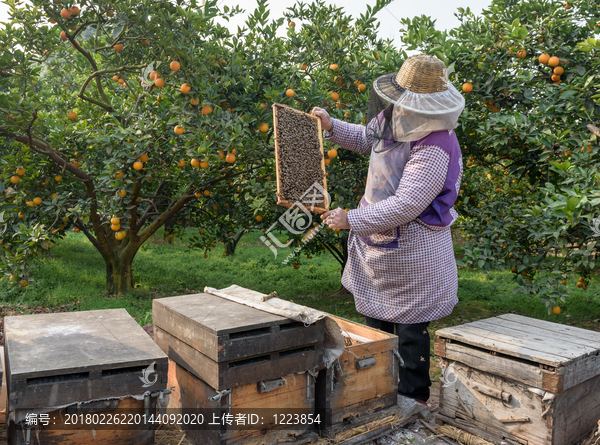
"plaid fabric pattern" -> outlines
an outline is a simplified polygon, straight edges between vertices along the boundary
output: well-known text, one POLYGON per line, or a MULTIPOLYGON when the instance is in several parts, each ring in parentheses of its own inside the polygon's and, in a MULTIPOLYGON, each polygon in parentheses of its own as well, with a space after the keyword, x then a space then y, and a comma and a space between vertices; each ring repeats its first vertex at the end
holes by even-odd
MULTIPOLYGON (((354 295, 357 310, 364 315, 381 320, 403 324, 428 322, 449 315, 457 301, 458 280, 450 227, 435 227, 424 224, 417 218, 442 190, 449 164, 449 158, 446 152, 436 146, 414 146, 411 151, 410 157, 395 195, 372 205, 365 205, 364 199, 358 209, 350 211, 348 216, 351 229, 348 242, 348 260, 341 282, 354 295), (360 240, 360 236, 368 236, 379 245, 369 245, 360 240), (394 248, 382 246, 394 239, 394 248)), ((371 147, 364 127, 335 120, 332 130, 323 134, 325 138, 347 149, 370 155, 371 147)), ((452 209, 453 220, 458 215, 452 209)))

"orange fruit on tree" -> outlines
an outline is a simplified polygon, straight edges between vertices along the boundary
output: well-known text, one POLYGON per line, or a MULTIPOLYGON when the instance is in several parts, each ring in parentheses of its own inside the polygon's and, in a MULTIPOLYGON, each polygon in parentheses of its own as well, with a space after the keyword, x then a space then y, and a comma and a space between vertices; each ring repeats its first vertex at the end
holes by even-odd
POLYGON ((51 199, 54 199, 58 197, 58 194, 54 193, 51 195, 51 199))
POLYGON ((165 82, 164 79, 160 78, 157 78, 155 81, 155 86, 159 88, 163 88, 165 86, 165 82))
POLYGON ((203 106, 201 111, 202 115, 207 115, 211 113, 212 113, 213 109, 211 106, 207 105, 203 106))
POLYGON ((119 76, 117 75, 115 75, 112 77, 113 81, 117 82, 119 80, 119 76))
POLYGON ((329 68, 334 71, 338 69, 339 67, 338 65, 334 63, 335 64, 330 64, 329 68))
POLYGON ((192 159, 190 162, 192 166, 198 168, 200 165, 200 161, 197 159, 192 159))
POLYGON ((564 74, 564 68, 563 68, 559 66, 555 67, 553 71, 555 75, 562 76, 560 75, 564 74))
POLYGON ((326 166, 327 165, 331 162, 331 159, 329 158, 325 158, 324 162, 326 166))
POLYGON ((551 80, 555 82, 557 82, 561 80, 561 76, 559 75, 554 74, 551 76, 551 80))
POLYGON ((22 176, 25 174, 25 169, 21 167, 16 170, 17 175, 22 176))
POLYGON ((517 53, 517 57, 521 59, 524 59, 527 55, 527 51, 524 49, 520 49, 517 53))
POLYGON ((582 288, 584 285, 582 281, 580 281, 577 283, 577 287, 582 288))
POLYGON ((263 218, 262 217, 261 215, 257 215, 255 218, 257 222, 261 222, 263 218))
POLYGON ((552 309, 552 313, 556 315, 560 314, 561 312, 561 310, 559 306, 554 306, 552 309))
POLYGON ((336 92, 332 92, 331 95, 332 100, 336 102, 339 100, 339 94, 336 92))
POLYGON ((149 44, 149 40, 147 39, 143 39, 142 41, 141 39, 141 44, 146 46, 147 45, 149 44))
POLYGON ((74 6, 70 8, 70 11, 72 15, 78 15, 80 11, 80 9, 76 6, 74 6))
POLYGON ((301 70, 305 70, 307 69, 307 65, 306 63, 303 63, 299 64, 300 71, 301 70))
POLYGON ((111 225, 120 225, 120 219, 118 217, 114 216, 110 219, 111 225))
POLYGON ((221 150, 217 150, 217 152, 219 156, 220 159, 224 159, 225 157, 225 155, 223 151, 221 150))
POLYGON ((42 203, 42 199, 40 197, 36 197, 33 199, 33 203, 36 205, 40 205, 42 203))
POLYGON ((174 131, 177 135, 180 135, 184 133, 184 128, 180 126, 175 126, 174 131))
POLYGON ((116 174, 115 173, 115 178, 117 179, 121 179, 119 178, 123 177, 124 173, 122 170, 118 170, 116 174))
POLYGON ((178 71, 180 68, 180 63, 176 61, 172 61, 170 64, 170 66, 171 70, 176 71, 178 71))
POLYGON ((260 133, 261 132, 266 133, 269 129, 269 128, 268 124, 264 123, 261 123, 259 126, 260 133))
POLYGON ((360 83, 357 88, 360 92, 364 92, 367 88, 365 84, 360 83))
POLYGON ((71 112, 68 114, 68 118, 72 120, 76 119, 77 117, 77 113, 73 112, 71 112))
POLYGON ((60 182, 62 181, 62 176, 60 175, 58 175, 54 177, 55 181, 60 182))
POLYGON ((32 201, 27 201, 26 204, 26 206, 33 207, 35 206, 34 202, 32 201))
POLYGON ((205 190, 204 193, 205 196, 210 196, 211 194, 210 190, 205 190))
POLYGON ((133 167, 135 170, 139 170, 138 171, 143 169, 143 163, 139 161, 135 161, 137 162, 134 162, 133 167))
POLYGON ((60 34, 61 39, 65 40, 69 39, 68 38, 65 31, 62 31, 60 34))
POLYGON ((20 286, 23 287, 29 286, 28 285, 28 280, 21 280, 20 282, 20 286))
POLYGON ((150 80, 154 80, 153 81, 160 77, 158 72, 156 71, 152 71, 149 76, 150 80))
POLYGON ((294 96, 295 94, 294 90, 292 89, 287 89, 286 92, 286 96, 290 98, 294 96))
POLYGON ((471 83, 467 82, 463 84, 462 88, 464 93, 470 93, 473 89, 473 85, 471 83))
POLYGON ((181 93, 186 94, 191 90, 191 86, 189 84, 185 83, 183 84, 182 84, 180 89, 181 93))
POLYGON ((149 158, 147 154, 142 154, 144 155, 141 155, 139 159, 140 159, 140 161, 144 163, 148 162, 149 158))
POLYGON ((19 218, 23 218, 24 216, 25 215, 21 212, 19 212, 18 215, 19 218))
POLYGON ((230 153, 228 153, 225 159, 227 163, 234 163, 236 159, 236 156, 234 154, 230 153))
POLYGON ((177 163, 178 166, 182 168, 183 167, 185 167, 186 161, 184 159, 180 159, 177 163))
POLYGON ((121 240, 125 238, 126 234, 126 232, 124 231, 119 231, 115 233, 115 237, 117 240, 121 240))
POLYGON ((123 47, 123 44, 117 44, 113 46, 113 49, 118 52, 122 51, 123 47))
POLYGON ((56 24, 56 21, 54 19, 50 19, 50 23, 52 24, 56 24))
POLYGON ((549 60, 548 61, 548 65, 551 67, 555 67, 559 65, 560 61, 558 57, 554 56, 552 58, 551 56, 549 60))
POLYGON ((202 195, 201 192, 197 192, 196 194, 195 192, 195 197, 197 198, 201 198, 202 195))
POLYGON ((291 21, 289 23, 289 27, 294 27, 296 26, 295 22, 291 21))
POLYGON ((118 83, 122 85, 126 83, 125 82, 123 78, 120 78, 116 81, 118 81, 118 83))
POLYGON ((72 14, 71 13, 68 9, 62 9, 60 14, 62 15, 60 16, 66 19, 68 19, 70 18, 72 14))
POLYGON ((20 177, 16 175, 12 175, 14 176, 11 176, 11 183, 15 184, 19 183, 21 179, 20 178, 20 177))
POLYGON ((543 64, 548 64, 550 57, 550 55, 545 53, 544 53, 540 55, 538 61, 543 64))
POLYGON ((208 168, 209 164, 208 161, 204 160, 205 161, 200 162, 200 166, 203 170, 204 169, 208 168))
POLYGON ((111 224, 111 230, 115 231, 115 232, 120 230, 120 224, 111 224))
POLYGON ((330 158, 335 158, 337 155, 337 150, 335 149, 330 149, 327 153, 327 154, 329 157, 330 158))
POLYGON ((121 197, 125 197, 126 195, 126 191, 124 190, 120 190, 118 193, 119 196, 121 197))
POLYGON ((193 106, 197 106, 199 103, 199 99, 197 96, 196 98, 192 98, 190 101, 190 104, 193 106))

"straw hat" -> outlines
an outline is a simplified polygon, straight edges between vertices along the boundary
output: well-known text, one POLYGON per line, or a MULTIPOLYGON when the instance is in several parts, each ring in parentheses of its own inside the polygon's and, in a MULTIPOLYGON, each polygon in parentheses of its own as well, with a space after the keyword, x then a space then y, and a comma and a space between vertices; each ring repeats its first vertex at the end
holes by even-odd
POLYGON ((448 89, 447 82, 448 84, 447 70, 445 64, 435 56, 417 55, 408 58, 403 64, 398 73, 393 73, 381 76, 374 81, 373 88, 378 95, 383 99, 391 103, 395 103, 406 90, 419 94, 428 94, 442 92, 448 89))

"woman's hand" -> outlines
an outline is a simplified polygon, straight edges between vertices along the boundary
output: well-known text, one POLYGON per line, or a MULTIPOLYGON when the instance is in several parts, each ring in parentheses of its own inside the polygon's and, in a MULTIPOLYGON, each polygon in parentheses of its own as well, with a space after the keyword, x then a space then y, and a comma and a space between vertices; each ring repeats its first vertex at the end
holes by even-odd
POLYGON ((340 208, 336 208, 321 215, 321 219, 332 229, 350 229, 348 218, 348 212, 340 208))
POLYGON ((322 129, 327 130, 325 131, 330 131, 333 125, 332 119, 331 118, 327 111, 323 109, 318 107, 314 107, 311 112, 310 114, 317 117, 321 119, 322 129))

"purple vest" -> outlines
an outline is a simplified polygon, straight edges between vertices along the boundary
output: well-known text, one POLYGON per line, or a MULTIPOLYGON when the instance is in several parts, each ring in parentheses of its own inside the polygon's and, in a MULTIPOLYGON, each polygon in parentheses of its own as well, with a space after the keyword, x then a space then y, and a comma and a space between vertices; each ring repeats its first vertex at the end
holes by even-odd
MULTIPOLYGON (((418 217, 424 223, 432 226, 445 227, 452 223, 453 217, 450 212, 455 202, 458 195, 458 184, 462 175, 462 157, 458 140, 454 131, 449 131, 445 130, 432 133, 420 140, 411 142, 411 149, 417 146, 433 146, 438 147, 446 152, 449 156, 449 164, 444 184, 442 190, 432 202, 418 217)), ((398 227, 395 231, 395 240, 389 239, 383 243, 372 240, 370 236, 363 237, 359 236, 360 239, 367 244, 380 247, 398 247, 397 241, 399 234, 398 227)), ((384 144, 387 147, 395 142, 393 138, 387 137, 384 144)), ((370 205, 363 196, 359 206, 366 206, 370 205)))
POLYGON ((459 186, 457 186, 462 174, 462 159, 459 142, 454 131, 444 131, 446 130, 432 133, 420 140, 415 142, 413 146, 432 146, 439 147, 449 155, 449 164, 444 184, 442 190, 429 206, 417 217, 424 223, 430 225, 444 227, 450 225, 453 220, 450 210, 453 206, 457 198, 459 186))

